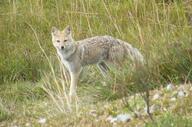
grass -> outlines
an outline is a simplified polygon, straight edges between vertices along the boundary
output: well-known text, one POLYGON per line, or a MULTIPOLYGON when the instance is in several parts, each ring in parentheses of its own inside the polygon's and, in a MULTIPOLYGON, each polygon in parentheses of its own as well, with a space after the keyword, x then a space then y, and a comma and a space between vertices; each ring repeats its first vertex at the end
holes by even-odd
POLYGON ((9 114, 8 108, 7 110, 2 102, 0 104, 0 121, 2 121, 8 119, 10 116, 10 112, 9 114))
MULTIPOLYGON (((90 1, 80 0, 63 1, 61 0, 27 0, 0 0, 0 36, 1 40, 0 57, 0 120, 2 125, 12 126, 9 123, 14 120, 23 125, 29 120, 35 126, 41 126, 37 121, 40 117, 48 115, 48 124, 55 126, 64 125, 73 125, 84 124, 88 126, 94 125, 101 126, 112 126, 104 120, 96 123, 95 119, 85 113, 90 111, 93 107, 102 106, 108 103, 112 105, 107 112, 100 108, 98 113, 107 115, 119 113, 115 105, 117 105, 115 101, 120 98, 132 95, 143 89, 143 85, 148 86, 153 89, 155 89, 170 82, 178 84, 192 81, 191 67, 192 59, 191 55, 192 27, 192 8, 190 0, 153 0, 149 1, 143 0, 133 0, 111 1, 103 0, 99 1, 95 0, 90 1), (62 76, 61 71, 56 55, 56 53, 52 45, 50 33, 52 25, 62 29, 68 24, 72 26, 74 39, 78 40, 93 36, 107 34, 124 40, 141 50, 147 62, 145 69, 138 72, 133 72, 130 66, 126 66, 120 71, 112 68, 110 75, 112 79, 108 80, 103 78, 95 67, 87 67, 81 76, 81 80, 78 87, 78 94, 80 98, 78 105, 80 107, 79 114, 75 113, 76 117, 72 118, 68 115, 59 112, 66 110, 66 105, 62 104, 67 102, 66 97, 61 98, 67 90, 67 80, 62 76), (95 106, 90 106, 95 103, 95 106)), ((191 122, 187 112, 191 112, 189 100, 186 99, 183 103, 187 105, 178 104, 178 109, 185 107, 184 111, 176 110, 169 114, 161 114, 155 123, 149 123, 145 126, 178 126, 183 125, 190 126, 191 122), (177 114, 186 116, 182 118, 177 114)), ((134 102, 130 101, 132 108, 136 102, 143 106, 141 98, 134 102)), ((130 111, 130 109, 125 108, 126 111, 130 111)))
MULTIPOLYGON (((133 115, 132 109, 140 112, 144 109, 145 105, 141 96, 137 95, 130 96, 123 99, 117 99, 109 101, 107 100, 103 101, 94 96, 97 92, 93 93, 92 91, 81 90, 81 93, 86 92, 90 92, 84 95, 79 95, 79 100, 78 104, 79 108, 78 112, 75 111, 69 112, 58 110, 58 108, 49 96, 45 93, 39 97, 37 95, 40 93, 33 89, 42 88, 34 85, 30 86, 30 88, 27 92, 23 89, 28 89, 30 84, 29 82, 13 84, 8 84, 10 88, 15 87, 10 92, 14 92, 14 97, 6 93, 10 91, 8 88, 0 91, 2 96, 1 111, 1 119, 0 126, 12 126, 16 125, 21 126, 26 126, 27 123, 33 126, 40 126, 42 124, 38 122, 40 118, 45 118, 47 122, 41 126, 57 126, 63 125, 68 126, 111 126, 113 125, 106 120, 109 115, 115 116, 120 113, 128 113, 133 115), (24 93, 27 95, 26 93, 30 93, 32 96, 21 99, 17 99, 24 93), (20 84, 22 84, 22 88, 21 88, 20 84), (8 95, 4 97, 3 95, 8 95), (88 97, 85 95, 89 95, 88 97)), ((177 99, 175 103, 168 101, 174 92, 168 92, 161 90, 157 90, 159 91, 163 92, 164 96, 159 100, 152 101, 151 104, 157 104, 163 106, 161 110, 154 113, 153 116, 156 122, 151 122, 148 116, 144 115, 139 117, 134 117, 130 122, 122 123, 117 123, 118 126, 142 126, 152 127, 155 126, 184 126, 191 126, 191 112, 192 114, 191 105, 191 94, 186 97, 181 99, 177 99), (167 105, 176 106, 172 109, 169 109, 171 107, 167 105), (164 108, 168 109, 167 111, 160 111, 165 109, 164 108)), ((151 97, 158 91, 156 90, 151 92, 151 97)), ((64 108, 62 109, 67 109, 67 107, 63 105, 60 106, 64 108)), ((43 83, 38 85, 41 86, 43 83)), ((57 92, 54 93, 57 94, 57 92)))
POLYGON ((185 49, 190 46, 191 38, 190 14, 191 8, 187 1, 177 1, 168 3, 164 2, 157 2, 154 0, 147 2, 143 0, 137 2, 135 1, 112 2, 102 1, 94 1, 86 2, 82 0, 80 1, 73 0, 64 2, 60 0, 56 1, 44 1, 40 0, 36 1, 15 1, 17 0, 7 1, 3 0, 1 5, 1 39, 2 37, 1 59, 3 59, 0 64, 1 82, 24 80, 37 81, 41 79, 41 72, 48 69, 47 62, 38 45, 34 33, 30 27, 31 26, 35 31, 44 50, 49 57, 54 58, 55 54, 51 41, 50 30, 52 26, 56 26, 62 29, 68 24, 73 27, 73 37, 77 40, 96 35, 101 35, 108 34, 127 41, 136 47, 140 49, 147 59, 155 64, 159 65, 154 69, 159 69, 158 76, 162 73, 164 80, 171 80, 181 76, 177 73, 183 72, 185 77, 187 74, 189 69, 184 66, 188 66, 187 60, 192 60, 189 56, 177 60, 177 49, 175 55, 171 60, 169 54, 176 48, 173 46, 178 44, 185 49), (176 65, 179 61, 185 65, 177 68, 168 65, 176 65), (166 60, 161 61, 162 58, 166 60), (170 70, 163 70, 167 68, 170 70), (167 74, 173 75, 171 77, 167 74), (168 75, 167 77, 163 75, 168 75))
POLYGON ((178 116, 173 114, 171 114, 167 113, 169 114, 164 114, 164 116, 160 116, 162 117, 158 118, 158 122, 156 123, 149 123, 145 126, 148 127, 152 127, 156 126, 157 127, 166 127, 164 126, 169 127, 182 127, 180 126, 190 127, 192 125, 191 120, 191 118, 186 118, 182 116, 178 116))

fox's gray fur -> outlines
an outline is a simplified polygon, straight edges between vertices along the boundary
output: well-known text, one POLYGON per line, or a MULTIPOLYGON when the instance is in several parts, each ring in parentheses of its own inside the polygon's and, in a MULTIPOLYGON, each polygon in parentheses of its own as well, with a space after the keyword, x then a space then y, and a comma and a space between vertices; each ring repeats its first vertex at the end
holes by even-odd
POLYGON ((52 29, 52 38, 53 44, 55 47, 59 56, 60 56, 61 60, 64 65, 68 70, 70 74, 71 80, 70 92, 70 96, 74 96, 76 93, 76 86, 78 82, 79 76, 81 71, 84 66, 92 64, 97 64, 98 67, 103 75, 107 75, 106 74, 109 69, 107 62, 116 63, 118 64, 127 58, 129 58, 137 64, 143 64, 144 60, 142 55, 139 51, 139 50, 133 47, 129 44, 128 43, 121 40, 107 35, 105 36, 97 36, 78 41, 74 41, 71 34, 72 34, 71 29, 68 25, 63 31, 61 31, 54 27, 52 29))

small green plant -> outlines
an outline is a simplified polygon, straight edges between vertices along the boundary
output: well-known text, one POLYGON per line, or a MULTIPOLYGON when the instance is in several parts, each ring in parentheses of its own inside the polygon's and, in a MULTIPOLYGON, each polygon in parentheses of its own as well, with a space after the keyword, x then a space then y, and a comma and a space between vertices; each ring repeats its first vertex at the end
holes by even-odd
POLYGON ((160 127, 191 127, 192 125, 192 119, 190 118, 188 118, 181 116, 174 115, 174 114, 167 113, 163 115, 164 116, 158 117, 156 120, 158 121, 148 123, 147 122, 146 127, 155 127, 153 126, 160 127))
POLYGON ((6 120, 10 118, 10 113, 7 108, 3 105, 1 98, 0 99, 0 122, 6 120))

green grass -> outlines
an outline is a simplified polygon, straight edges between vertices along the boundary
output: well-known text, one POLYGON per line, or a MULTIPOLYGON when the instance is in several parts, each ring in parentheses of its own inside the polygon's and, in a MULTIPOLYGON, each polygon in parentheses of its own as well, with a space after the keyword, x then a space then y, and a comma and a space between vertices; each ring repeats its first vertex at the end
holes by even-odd
POLYGON ((5 108, 4 103, 3 105, 1 101, 0 106, 0 122, 4 120, 6 120, 10 117, 10 113, 9 113, 8 109, 5 108))
MULTIPOLYGON (((22 125, 31 120, 34 125, 40 126, 37 122, 37 118, 48 114, 49 124, 53 121, 54 126, 57 122, 56 118, 60 118, 57 126, 64 124, 69 125, 78 125, 79 123, 88 124, 93 119, 83 113, 90 109, 90 104, 102 105, 104 103, 112 103, 120 98, 134 94, 143 90, 143 86, 148 86, 153 89, 157 88, 170 82, 177 83, 190 82, 192 78, 191 70, 192 66, 192 50, 191 46, 192 38, 192 6, 192 2, 188 0, 152 0, 148 1, 144 0, 119 0, 121 1, 93 0, 89 1, 83 0, 69 0, 71 1, 55 0, 0 0, 0 36, 1 40, 0 53, 0 121, 6 125, 11 121, 26 117, 20 121, 22 125), (97 35, 110 35, 119 38, 128 42, 141 51, 147 62, 146 67, 135 72, 127 65, 121 70, 111 68, 110 79, 103 79, 103 78, 96 67, 87 67, 81 76, 81 80, 78 86, 78 94, 82 102, 79 106, 85 105, 86 110, 80 111, 83 115, 75 118, 68 117, 64 114, 60 114, 51 99, 67 91, 58 88, 63 87, 62 82, 63 78, 60 74, 60 66, 56 57, 56 53, 51 41, 50 33, 52 25, 62 29, 67 25, 72 25, 74 40, 78 40, 97 35), (43 90, 42 86, 51 85, 52 95, 43 90), (54 71, 52 72, 48 61, 45 55, 46 54, 54 71), (62 124, 61 120, 65 118, 67 119, 62 124), (50 104, 47 108, 44 103, 50 104), (58 84, 53 80, 58 79, 58 84), (45 50, 43 54, 41 47, 45 50), (56 77, 53 76, 55 72, 56 77)), ((176 109, 172 114, 160 114, 156 123, 150 123, 145 126, 168 126, 191 125, 190 118, 184 118, 180 120, 180 115, 188 116, 187 112, 191 112, 190 106, 191 104, 189 100, 185 100, 186 107, 184 112, 176 109)), ((98 126, 101 125, 111 126, 107 123, 103 121, 99 123, 95 122, 91 123, 98 126)), ((113 108, 109 112, 115 113, 119 111, 112 111, 117 108, 113 108)), ((185 105, 177 104, 179 109, 185 105)), ((101 109, 101 114, 106 112, 101 109)), ((61 103, 66 100, 61 99, 61 103)))
MULTIPOLYGON (((27 82, 19 82, 21 83, 2 85, 7 88, 0 91, 1 95, 0 116, 0 126, 11 126, 15 125, 24 126, 28 123, 33 126, 40 126, 42 125, 38 122, 41 117, 47 120, 44 126, 58 126, 62 125, 69 126, 113 126, 105 119, 110 115, 115 116, 120 113, 126 113, 133 114, 132 109, 135 111, 141 111, 145 106, 142 97, 136 95, 128 97, 124 99, 117 99, 109 101, 108 100, 104 101, 98 99, 95 95, 97 95, 97 91, 88 91, 85 89, 81 89, 78 93, 84 93, 84 95, 79 95, 79 100, 78 104, 79 108, 77 112, 75 110, 71 112, 62 112, 56 107, 54 103, 46 93, 42 94, 41 87, 41 83, 37 85, 27 82), (96 116, 90 114, 92 110, 96 110, 95 111, 96 116), (10 94, 14 92, 14 96, 10 94)), ((169 96, 171 96, 173 92, 164 92, 164 96, 163 100, 151 101, 151 104, 159 104, 165 108, 169 109, 169 105, 175 106, 174 109, 166 111, 158 111, 153 114, 154 122, 151 121, 147 115, 142 116, 133 118, 130 122, 122 123, 117 123, 118 126, 129 126, 144 125, 148 127, 159 126, 157 127, 170 126, 191 126, 191 116, 192 112, 191 107, 191 94, 187 97, 178 100, 174 103, 169 101, 169 96)), ((156 93, 154 90, 151 94, 152 95, 156 93)), ((164 90, 158 90, 163 91, 164 90)))
MULTIPOLYGON (((41 79, 41 71, 48 71, 48 65, 44 55, 40 49, 33 31, 32 31, 31 27, 34 29, 40 42, 46 53, 50 58, 54 60, 55 54, 51 41, 50 30, 52 26, 56 26, 62 29, 68 24, 72 26, 73 30, 73 37, 77 40, 96 35, 104 35, 106 34, 111 35, 129 42, 136 47, 140 49, 149 63, 155 66, 155 75, 154 79, 157 78, 166 81, 175 80, 187 77, 189 71, 191 59, 187 49, 190 45, 192 39, 191 36, 190 14, 192 7, 185 1, 180 0, 173 2, 158 2, 154 0, 147 2, 145 0, 135 1, 124 1, 120 2, 116 1, 112 2, 102 1, 92 1, 86 2, 82 0, 80 1, 73 0, 64 2, 61 0, 54 1, 54 0, 43 1, 39 0, 35 1, 30 0, 28 1, 21 0, 21 1, 12 0, 8 1, 3 0, 0 5, 1 19, 0 25, 1 27, 0 33, 1 41, 0 59, 2 59, 0 65, 0 73, 1 75, 0 82, 23 80, 37 81, 41 79), (183 58, 177 57, 181 54, 177 48, 182 49, 189 55, 180 56, 183 58), (179 43, 180 47, 173 47, 175 43, 179 43), (173 53, 173 49, 176 49, 173 56, 168 54, 173 53)), ((188 79, 192 78, 189 74, 188 79)))
POLYGON ((192 124, 192 120, 191 118, 187 118, 184 116, 179 116, 172 114, 165 114, 159 118, 156 118, 159 120, 155 123, 151 123, 153 122, 147 124, 146 127, 155 127, 153 126, 158 127, 179 127, 183 126, 186 127, 190 127, 192 124))

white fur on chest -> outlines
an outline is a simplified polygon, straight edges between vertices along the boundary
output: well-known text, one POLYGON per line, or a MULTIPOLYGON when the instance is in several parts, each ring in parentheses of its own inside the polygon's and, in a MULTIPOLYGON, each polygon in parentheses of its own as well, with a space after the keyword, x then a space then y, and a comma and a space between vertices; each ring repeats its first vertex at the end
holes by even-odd
POLYGON ((62 53, 58 51, 59 52, 57 52, 59 56, 61 59, 61 61, 68 70, 72 67, 71 66, 69 62, 65 60, 63 54, 62 53))

